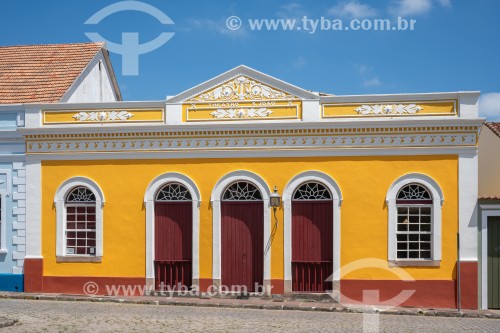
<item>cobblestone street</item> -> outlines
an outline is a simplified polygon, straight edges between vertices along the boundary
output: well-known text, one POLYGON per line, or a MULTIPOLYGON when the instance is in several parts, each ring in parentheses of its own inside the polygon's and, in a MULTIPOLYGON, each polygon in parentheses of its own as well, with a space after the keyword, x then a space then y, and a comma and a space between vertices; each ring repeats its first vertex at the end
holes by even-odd
MULTIPOLYGON (((363 332, 363 315, 352 313, 333 313, 300 311, 237 309, 201 307, 165 306, 107 303, 18 300, 1 299, 0 304, 0 316, 19 321, 13 326, 2 328, 0 332, 170 332, 323 332, 363 332)), ((391 315, 380 315, 380 332, 500 332, 500 320, 495 319, 430 317, 391 315)))

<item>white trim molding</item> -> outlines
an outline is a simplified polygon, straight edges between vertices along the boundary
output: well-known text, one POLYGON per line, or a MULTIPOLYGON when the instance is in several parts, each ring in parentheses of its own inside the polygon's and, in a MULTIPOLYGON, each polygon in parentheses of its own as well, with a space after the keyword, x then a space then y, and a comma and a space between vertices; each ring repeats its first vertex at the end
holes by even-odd
POLYGON ((95 257, 100 259, 103 255, 103 209, 105 201, 104 194, 96 182, 86 177, 78 176, 66 180, 60 185, 55 194, 54 199, 54 203, 56 210, 56 231, 56 256, 59 261, 64 261, 87 262, 87 256, 79 255, 66 255, 66 248, 65 234, 66 228, 66 205, 65 201, 66 197, 71 190, 78 186, 82 186, 86 187, 92 191, 96 198, 96 246, 95 257))
POLYGON ((225 175, 217 182, 212 191, 211 196, 211 202, 213 214, 213 258, 212 277, 215 283, 220 282, 221 278, 221 198, 224 191, 229 185, 237 181, 248 181, 257 187, 262 194, 264 210, 264 244, 262 244, 264 251, 264 285, 270 283, 271 271, 271 247, 266 251, 266 246, 271 236, 271 215, 269 202, 270 192, 269 187, 262 177, 249 171, 239 170, 225 175))
POLYGON ((11 195, 12 188, 11 183, 12 182, 11 171, 10 169, 0 169, 0 174, 5 176, 5 181, 0 181, 0 186, 5 187, 2 189, 0 189, 0 254, 8 253, 7 244, 7 239, 6 235, 7 231, 7 202, 6 197, 11 195))
POLYGON ((453 131, 445 127, 412 127, 413 133, 403 128, 391 126, 367 128, 358 127, 348 128, 347 123, 345 129, 331 127, 327 128, 314 128, 312 124, 309 128, 293 128, 284 127, 285 123, 279 123, 280 128, 283 124, 283 129, 277 129, 277 123, 273 123, 273 128, 269 129, 263 128, 256 130, 239 129, 235 127, 224 130, 207 129, 205 132, 201 126, 196 130, 186 127, 186 131, 181 131, 177 128, 167 132, 163 129, 159 132, 144 131, 112 133, 96 133, 90 137, 85 134, 78 133, 72 134, 59 134, 27 135, 26 154, 47 154, 70 155, 78 153, 88 154, 98 152, 102 153, 177 152, 203 153, 209 151, 271 150, 275 151, 284 149, 295 150, 349 149, 374 148, 380 149, 399 148, 460 148, 475 147, 477 143, 477 131, 475 127, 465 130, 453 125, 453 131), (416 133, 417 128, 421 131, 416 133), (430 131, 435 128, 434 132, 430 131))
POLYGON ((26 254, 25 259, 42 259, 41 232, 41 182, 41 162, 39 158, 30 156, 26 156, 26 161, 26 254))
POLYGON ((285 289, 291 289, 284 292, 291 292, 292 272, 291 262, 292 244, 292 198, 295 191, 301 184, 312 181, 321 183, 327 187, 332 194, 333 204, 333 268, 333 281, 339 281, 341 276, 340 271, 340 262, 341 212, 341 206, 343 199, 342 193, 340 187, 334 179, 325 173, 318 171, 307 171, 294 176, 288 183, 283 192, 284 218, 284 269, 285 289))
POLYGON ((477 261, 479 252, 478 241, 478 213, 477 209, 478 189, 478 179, 479 175, 478 166, 478 156, 476 151, 471 153, 460 153, 458 161, 458 174, 459 216, 460 250, 460 259, 463 261, 477 261))
POLYGON ((155 212, 154 210, 156 193, 164 186, 169 183, 180 183, 188 189, 192 198, 192 274, 193 284, 197 284, 199 277, 199 251, 200 229, 200 210, 201 196, 198 188, 193 180, 187 176, 176 172, 169 172, 155 177, 147 187, 144 197, 144 203, 146 211, 146 275, 147 283, 154 286, 155 272, 154 274, 155 246, 155 212))
POLYGON ((500 217, 500 205, 495 205, 481 204, 481 227, 480 231, 481 237, 481 285, 481 309, 488 309, 488 264, 487 260, 488 256, 488 217, 500 217))
MULTIPOLYGON (((441 229, 442 223, 442 207, 444 203, 444 195, 441 188, 436 181, 426 175, 418 173, 411 173, 399 177, 390 187, 387 193, 386 200, 388 211, 388 260, 393 262, 393 264, 397 264, 396 238, 397 224, 397 213, 396 200, 399 190, 406 185, 414 183, 420 184, 426 187, 431 193, 433 201, 432 214, 432 249, 431 260, 434 266, 441 260, 442 252, 442 233, 441 229)), ((409 266, 410 261, 414 263, 413 266, 429 266, 428 260, 412 260, 404 259, 401 266, 409 266)))
POLYGON ((0 192, 0 254, 4 254, 8 252, 7 250, 7 246, 6 241, 7 240, 6 233, 7 227, 6 229, 7 222, 7 218, 6 220, 7 215, 6 213, 7 209, 6 202, 6 197, 9 192, 7 190, 1 189, 0 192))

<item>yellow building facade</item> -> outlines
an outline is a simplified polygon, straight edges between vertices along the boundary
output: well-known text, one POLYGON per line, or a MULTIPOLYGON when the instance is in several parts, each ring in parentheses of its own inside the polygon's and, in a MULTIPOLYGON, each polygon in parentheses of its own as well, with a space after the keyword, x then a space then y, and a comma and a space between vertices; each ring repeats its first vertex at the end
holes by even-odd
POLYGON ((477 252, 475 202, 477 195, 477 138, 482 121, 477 114, 477 92, 390 95, 338 96, 309 92, 242 65, 162 102, 130 102, 36 105, 26 117, 27 229, 27 255, 25 259, 25 291, 107 294, 111 285, 146 285, 148 291, 183 286, 205 292, 243 287, 251 293, 262 289, 267 294, 326 293, 343 302, 373 302, 363 297, 363 290, 378 290, 378 301, 414 306, 455 307, 459 289, 464 307, 478 307, 477 252), (461 284, 457 285, 457 267, 460 272, 461 284), (463 244, 458 248, 457 233, 463 244), (86 290, 91 282, 94 289, 86 290))

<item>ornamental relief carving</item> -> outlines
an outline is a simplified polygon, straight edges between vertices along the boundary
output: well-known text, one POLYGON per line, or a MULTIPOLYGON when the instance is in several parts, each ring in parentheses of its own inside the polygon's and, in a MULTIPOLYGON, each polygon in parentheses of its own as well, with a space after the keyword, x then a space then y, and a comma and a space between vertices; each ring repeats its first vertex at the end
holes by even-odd
POLYGON ((204 151, 213 149, 218 150, 225 149, 234 150, 251 148, 258 149, 270 148, 275 149, 289 149, 334 148, 397 147, 422 147, 469 146, 476 145, 477 133, 445 133, 441 134, 380 134, 354 135, 289 136, 222 137, 188 138, 114 139, 76 140, 27 141, 27 153, 62 153, 87 152, 111 152, 168 151, 183 150, 192 152, 197 150, 204 151))
POLYGON ((126 121, 135 115, 127 111, 83 111, 78 113, 73 116, 76 121, 87 122, 122 121, 126 121))
POLYGON ((208 92, 201 94, 190 99, 190 102, 198 102, 205 103, 219 101, 240 101, 263 100, 290 99, 295 97, 256 81, 250 79, 244 76, 240 76, 208 92))
POLYGON ((391 115, 412 114, 416 114, 424 108, 415 104, 378 104, 376 105, 363 105, 355 109, 358 114, 365 115, 391 115))
POLYGON ((244 119, 253 118, 265 118, 269 116, 274 112, 266 108, 248 108, 250 109, 241 108, 235 109, 231 108, 229 109, 218 109, 209 114, 218 119, 229 118, 233 119, 238 118, 244 119))

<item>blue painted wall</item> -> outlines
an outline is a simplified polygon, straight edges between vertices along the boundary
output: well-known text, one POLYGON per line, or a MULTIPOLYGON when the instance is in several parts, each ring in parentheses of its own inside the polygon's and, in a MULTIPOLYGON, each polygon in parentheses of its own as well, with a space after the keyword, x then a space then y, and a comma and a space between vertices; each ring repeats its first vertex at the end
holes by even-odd
POLYGON ((0 291, 23 291, 23 268, 25 252, 25 204, 26 180, 24 159, 25 151, 25 144, 21 139, 21 135, 17 132, 17 128, 24 126, 24 116, 22 110, 9 110, 0 106, 0 173, 1 219, 0 232, 4 234, 0 239, 3 243, 0 248, 0 291))
POLYGON ((6 291, 21 292, 24 290, 24 275, 22 274, 4 274, 0 273, 0 287, 2 291, 6 291))

